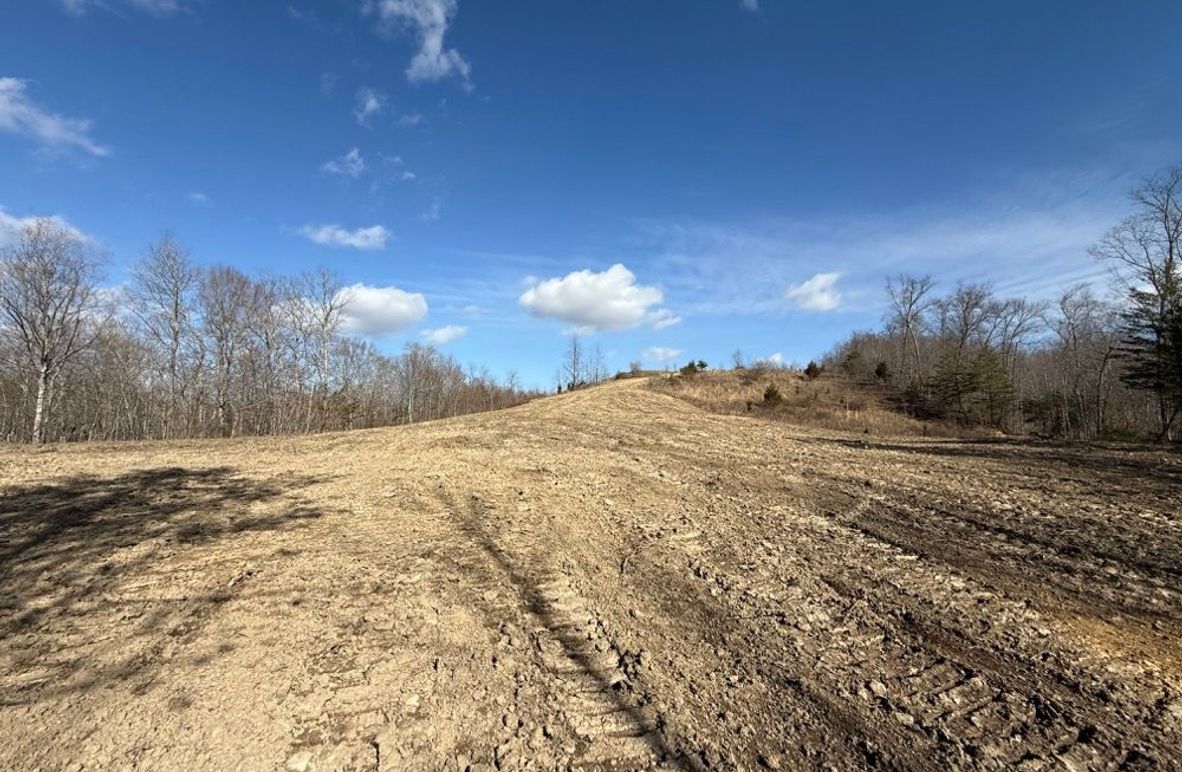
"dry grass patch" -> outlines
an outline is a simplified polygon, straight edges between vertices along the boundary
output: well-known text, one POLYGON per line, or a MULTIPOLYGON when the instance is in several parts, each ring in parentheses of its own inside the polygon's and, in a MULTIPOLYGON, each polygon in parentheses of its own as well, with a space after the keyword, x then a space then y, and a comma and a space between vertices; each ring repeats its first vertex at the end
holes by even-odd
POLYGON ((841 376, 827 375, 811 380, 799 372, 781 369, 750 368, 743 370, 719 371, 687 376, 672 374, 652 379, 651 388, 686 401, 708 412, 727 414, 748 414, 810 427, 876 435, 956 436, 964 433, 946 424, 917 420, 898 411, 873 389, 858 385, 841 376))

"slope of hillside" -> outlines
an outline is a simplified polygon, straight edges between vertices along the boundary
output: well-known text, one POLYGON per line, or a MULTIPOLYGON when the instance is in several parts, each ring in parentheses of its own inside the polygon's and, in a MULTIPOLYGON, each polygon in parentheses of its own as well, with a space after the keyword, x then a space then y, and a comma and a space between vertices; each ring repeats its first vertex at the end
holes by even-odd
POLYGON ((906 415, 888 401, 882 390, 869 385, 856 383, 842 376, 826 375, 812 380, 793 370, 752 367, 747 369, 710 371, 687 376, 672 374, 650 380, 650 386, 656 391, 680 398, 707 411, 740 415, 749 414, 766 419, 783 421, 803 426, 880 435, 947 436, 964 435, 964 430, 937 421, 922 421, 906 415), (766 397, 768 387, 774 387, 778 396, 773 402, 766 397))
POLYGON ((864 439, 742 416, 710 414, 634 381, 622 381, 498 412, 403 428, 296 438, 0 450, 0 769, 21 769, 715 769, 854 767, 1088 769, 1182 766, 1182 458, 1164 453, 1073 450, 1019 443, 864 439))

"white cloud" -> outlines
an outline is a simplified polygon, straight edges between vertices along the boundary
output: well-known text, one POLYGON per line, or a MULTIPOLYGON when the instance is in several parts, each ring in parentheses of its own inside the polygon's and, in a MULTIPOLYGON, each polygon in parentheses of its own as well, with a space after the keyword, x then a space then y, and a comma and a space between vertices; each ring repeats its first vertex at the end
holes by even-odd
POLYGON ((798 309, 809 311, 828 311, 836 309, 840 305, 841 297, 835 286, 841 275, 838 271, 816 274, 804 282, 790 286, 786 291, 785 296, 788 301, 798 309))
POLYGON ((467 331, 467 327, 456 325, 448 325, 440 328, 425 330, 421 333, 428 344, 435 345, 444 345, 463 336, 467 331))
POLYGON ((401 176, 401 181, 413 181, 417 178, 416 174, 410 171, 404 171, 401 176))
POLYGON ((94 239, 71 224, 63 217, 56 215, 41 217, 35 216, 17 217, 8 213, 0 206, 0 248, 6 247, 19 241, 22 231, 40 219, 48 219, 79 241, 93 243, 94 239))
POLYGON ((326 173, 347 176, 355 178, 361 175, 366 170, 366 164, 358 148, 354 147, 343 156, 326 162, 321 166, 321 170, 326 173))
POLYGON ((677 359, 682 353, 681 349, 657 346, 648 348, 642 353, 643 360, 663 365, 667 365, 677 359))
POLYGON ((589 270, 575 271, 564 277, 530 282, 531 286, 520 296, 519 303, 537 316, 557 319, 575 324, 582 332, 605 331, 625 329, 647 323, 659 329, 681 320, 665 309, 655 308, 662 300, 662 291, 656 287, 637 285, 634 274, 621 264, 615 264, 605 271, 596 273, 589 270))
POLYGON ((28 81, 4 76, 0 81, 0 130, 32 138, 44 147, 52 149, 77 148, 91 155, 100 157, 109 155, 109 149, 96 143, 90 138, 91 120, 69 118, 50 112, 33 102, 26 93, 28 81))
POLYGON ((424 120, 424 116, 420 112, 405 114, 399 118, 398 124, 405 127, 410 127, 418 125, 424 120))
POLYGON ((379 114, 385 109, 386 99, 384 95, 368 87, 362 87, 356 95, 356 108, 354 114, 358 123, 367 128, 372 117, 379 114))
POLYGON ((377 250, 384 249, 392 235, 385 227, 378 225, 365 228, 359 228, 351 231, 334 224, 324 225, 306 225, 299 229, 299 233, 310 240, 318 244, 335 247, 348 247, 364 250, 377 250))
POLYGON ((741 5, 744 10, 750 11, 754 12, 759 10, 759 0, 741 0, 741 5))
POLYGON ((342 289, 340 297, 345 302, 344 313, 344 330, 350 334, 369 335, 377 336, 399 332, 412 326, 425 316, 428 309, 427 302, 421 293, 409 293, 392 286, 378 287, 358 283, 342 289))
POLYGON ((209 196, 201 192, 191 192, 186 195, 186 199, 191 203, 197 206, 208 206, 211 202, 209 196))
POLYGON ((777 368, 783 367, 787 364, 782 353, 776 352, 756 360, 754 364, 760 364, 777 368))
POLYGON ((413 83, 436 81, 453 76, 459 77, 466 85, 470 74, 470 65, 455 48, 445 48, 444 39, 448 27, 458 10, 458 0, 369 0, 365 6, 368 11, 376 13, 384 26, 401 26, 414 32, 418 38, 419 48, 406 71, 407 78, 413 83))

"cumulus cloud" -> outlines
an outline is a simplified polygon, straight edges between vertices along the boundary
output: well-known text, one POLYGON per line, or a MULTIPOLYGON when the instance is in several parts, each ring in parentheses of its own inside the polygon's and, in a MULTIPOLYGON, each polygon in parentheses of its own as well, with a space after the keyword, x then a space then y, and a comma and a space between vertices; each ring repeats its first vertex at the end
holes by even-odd
POLYGON ((794 306, 799 309, 809 311, 828 311, 836 309, 840 305, 841 297, 835 286, 841 275, 838 271, 816 274, 804 282, 790 286, 785 293, 786 299, 794 306))
POLYGON ((376 14, 384 26, 408 29, 418 37, 419 49, 405 72, 411 83, 437 81, 454 76, 460 78, 466 85, 470 74, 470 65, 456 48, 446 48, 444 40, 448 27, 458 11, 458 0, 370 0, 366 6, 369 11, 376 14))
POLYGON ((531 285, 520 297, 518 302, 538 317, 559 319, 576 325, 581 332, 621 330, 647 324, 659 329, 676 323, 681 320, 665 309, 657 308, 662 300, 662 291, 657 287, 638 285, 634 274, 621 264, 616 264, 601 273, 584 270, 572 272, 564 277, 547 279, 543 281, 532 279, 527 282, 531 285))
POLYGON ((356 99, 356 107, 354 113, 356 119, 359 124, 366 127, 370 125, 370 120, 384 110, 386 105, 386 97, 372 88, 364 87, 357 92, 356 99))
POLYGON ((56 215, 42 217, 34 216, 18 217, 10 214, 0 206, 0 248, 6 247, 19 241, 22 232, 39 219, 48 219, 65 231, 78 241, 93 242, 92 238, 71 224, 63 217, 56 215))
POLYGON ((644 360, 662 365, 667 365, 674 361, 683 353, 681 349, 655 346, 646 349, 642 354, 644 360))
POLYGON ((393 286, 378 287, 358 283, 342 289, 339 298, 344 301, 344 330, 351 334, 378 336, 399 332, 412 326, 424 317, 428 309, 427 302, 421 293, 409 293, 393 286))
POLYGON ((324 225, 306 225, 299 229, 299 233, 306 238, 318 244, 335 247, 348 247, 364 250, 377 250, 384 249, 392 235, 386 228, 380 225, 376 225, 365 228, 359 228, 351 231, 335 224, 324 225))
POLYGON ((467 327, 458 325, 449 325, 438 328, 425 330, 421 333, 428 344, 435 345, 443 345, 462 337, 467 331, 467 327))
POLYGON ((207 194, 200 192, 191 192, 186 195, 186 199, 192 204, 198 206, 208 206, 211 202, 211 200, 207 194))
POLYGON ((68 118, 51 112, 32 101, 27 94, 28 81, 4 76, 0 80, 0 130, 34 139, 46 148, 58 150, 72 148, 79 149, 91 155, 100 157, 109 155, 110 150, 90 139, 91 120, 68 118))
POLYGON ((321 170, 326 173, 347 176, 355 178, 361 175, 366 170, 366 164, 358 148, 354 147, 341 157, 327 161, 321 166, 321 170))
POLYGON ((786 366, 786 361, 782 353, 776 352, 756 360, 755 365, 763 365, 775 368, 780 368, 786 366))

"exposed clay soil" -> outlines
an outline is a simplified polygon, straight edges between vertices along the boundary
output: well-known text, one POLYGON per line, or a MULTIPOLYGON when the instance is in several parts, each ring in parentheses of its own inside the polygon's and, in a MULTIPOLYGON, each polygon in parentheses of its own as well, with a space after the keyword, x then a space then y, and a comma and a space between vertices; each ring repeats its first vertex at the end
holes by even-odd
POLYGON ((1045 769, 1182 768, 1182 457, 1165 451, 1091 450, 999 441, 881 440, 706 413, 633 380, 539 401, 513 410, 404 428, 297 438, 0 450, 0 769, 617 769, 1000 768, 1045 769))

